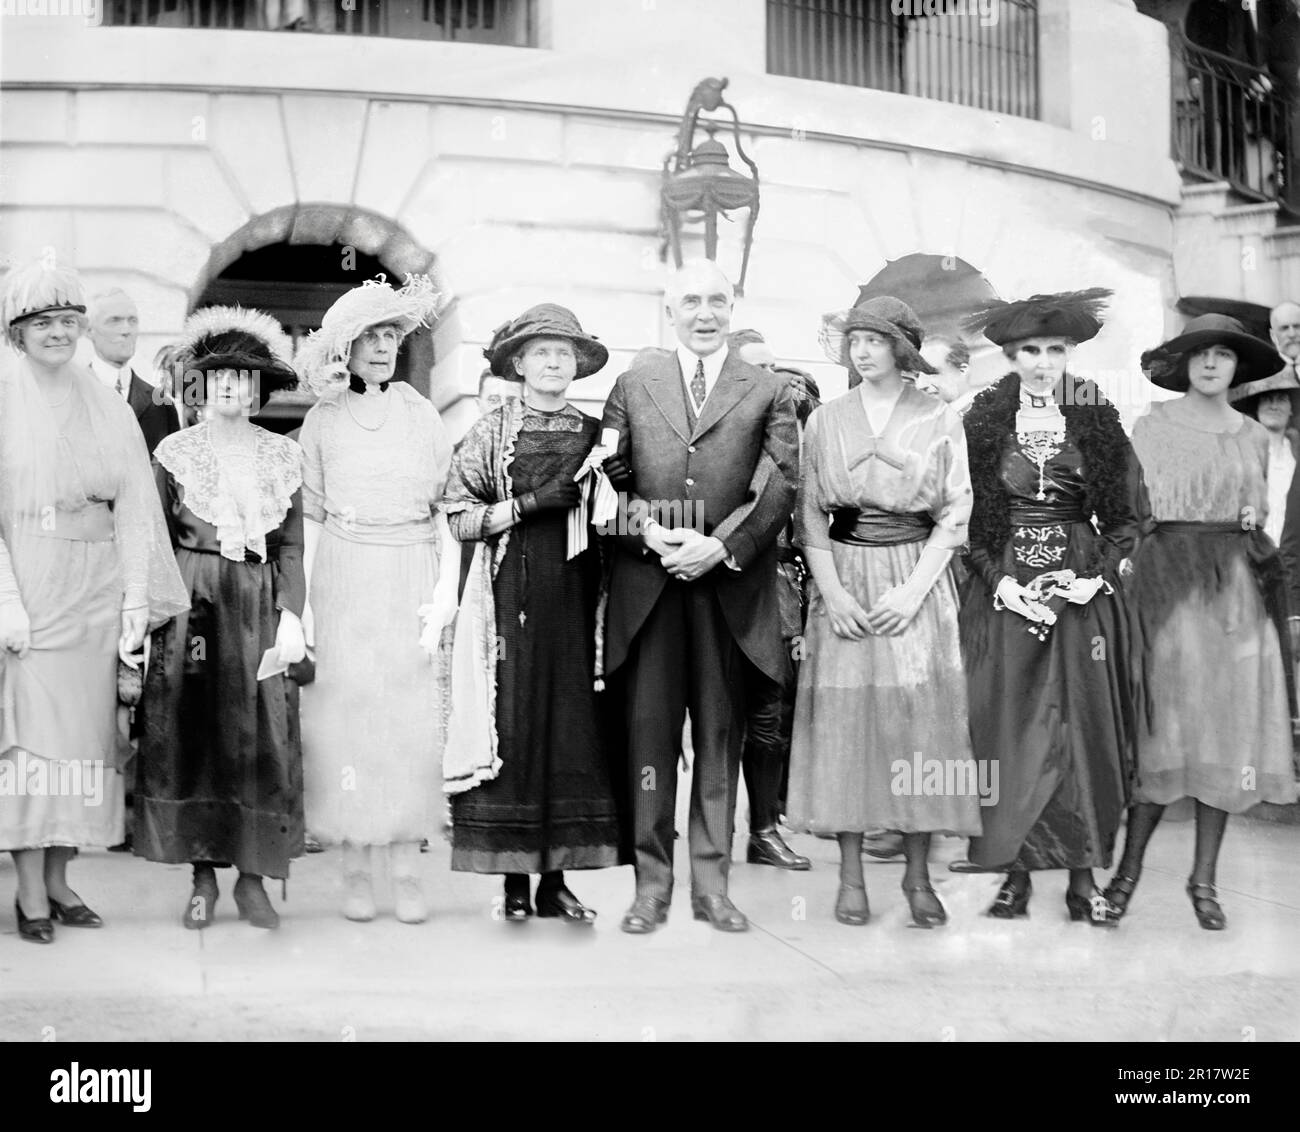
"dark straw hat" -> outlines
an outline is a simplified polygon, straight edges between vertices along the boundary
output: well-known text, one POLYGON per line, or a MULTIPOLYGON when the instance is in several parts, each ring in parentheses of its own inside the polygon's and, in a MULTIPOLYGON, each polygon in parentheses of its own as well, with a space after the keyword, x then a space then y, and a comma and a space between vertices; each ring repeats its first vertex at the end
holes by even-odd
POLYGON ((872 331, 894 340, 898 367, 902 372, 933 374, 937 372, 920 354, 919 349, 924 333, 919 319, 907 304, 891 296, 878 296, 863 301, 846 311, 824 315, 820 341, 827 357, 836 364, 850 366, 847 350, 849 336, 853 330, 872 331))
POLYGON ((508 379, 519 380, 510 365, 510 359, 529 341, 536 338, 560 338, 572 341, 577 359, 576 378, 588 377, 602 369, 608 361, 608 350, 593 336, 585 333, 573 312, 557 304, 545 303, 533 307, 497 328, 484 352, 494 375, 508 379))
POLYGON ((1142 369, 1147 378, 1158 386, 1177 392, 1187 392, 1189 385, 1187 361, 1192 353, 1212 345, 1226 346, 1237 355, 1237 366, 1230 388, 1254 384, 1284 368, 1284 360, 1270 344, 1246 332, 1241 322, 1231 316, 1208 314, 1191 319, 1180 334, 1142 355, 1142 369))
POLYGON ((1023 300, 990 302, 972 313, 965 321, 964 328, 971 333, 982 333, 990 341, 1000 346, 1038 337, 1067 338, 1077 343, 1091 340, 1101 331, 1105 304, 1114 292, 1105 288, 1091 288, 1079 291, 1035 295, 1023 300))

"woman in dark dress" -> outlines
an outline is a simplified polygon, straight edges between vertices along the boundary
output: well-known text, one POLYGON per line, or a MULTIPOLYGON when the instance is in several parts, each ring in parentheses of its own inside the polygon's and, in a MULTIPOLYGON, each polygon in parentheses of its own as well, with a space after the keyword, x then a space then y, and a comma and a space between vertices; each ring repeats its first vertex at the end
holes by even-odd
POLYGON ((592 461, 599 423, 567 403, 565 393, 572 380, 598 372, 609 356, 566 308, 544 303, 499 328, 486 352, 495 374, 523 379, 524 393, 475 422, 457 450, 443 503, 454 537, 477 544, 457 619, 452 666, 452 709, 444 760, 445 789, 453 796, 453 870, 505 874, 505 919, 522 920, 532 915, 529 874, 542 874, 536 893, 537 914, 590 924, 596 916, 566 888, 562 870, 599 868, 621 864, 619 826, 594 688, 597 661, 596 628, 602 569, 594 532, 580 520, 571 520, 584 495, 573 476, 592 461))
POLYGON ((214 306, 189 318, 179 356, 185 366, 187 403, 202 400, 206 420, 163 439, 154 454, 158 485, 192 608, 154 633, 143 701, 144 722, 135 790, 134 853, 152 861, 193 864, 193 890, 182 918, 185 928, 200 929, 211 925, 218 894, 215 868, 234 865, 240 873, 233 892, 240 918, 259 928, 276 929, 280 921, 262 886, 262 877, 288 878, 290 858, 302 854, 304 829, 301 752, 282 673, 306 653, 300 618, 305 600, 301 499, 302 453, 297 443, 250 424, 249 418, 274 390, 297 382, 289 361, 290 345, 275 319, 256 311, 214 306), (259 666, 270 649, 278 671, 260 680, 259 666))
POLYGON ((1145 511, 1141 471, 1115 410, 1092 383, 1067 374, 1069 348, 1098 334, 1104 289, 991 305, 970 322, 1003 349, 1015 370, 977 397, 964 420, 974 497, 960 634, 968 673, 971 738, 976 759, 999 766, 999 799, 983 813, 984 835, 971 841, 970 859, 979 866, 1008 873, 989 914, 1005 919, 1027 913, 1032 870, 1069 869, 1066 904, 1072 919, 1115 927, 1120 914, 1095 887, 1091 869, 1108 866, 1127 796, 1135 722, 1134 689, 1130 669, 1130 627, 1119 564, 1133 552, 1145 511))

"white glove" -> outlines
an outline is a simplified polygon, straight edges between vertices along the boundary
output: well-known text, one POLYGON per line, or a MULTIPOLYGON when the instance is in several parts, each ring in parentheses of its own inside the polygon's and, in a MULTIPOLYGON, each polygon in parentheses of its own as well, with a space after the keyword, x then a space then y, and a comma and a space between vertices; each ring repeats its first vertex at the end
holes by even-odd
POLYGON ((1049 608, 1038 601, 1031 591, 1020 585, 1009 575, 1004 575, 997 588, 995 595, 995 609, 1008 609, 1031 621, 1053 625, 1056 620, 1056 614, 1049 608))
POLYGON ((315 647, 314 613, 309 603, 305 603, 303 613, 300 620, 305 643, 307 647, 315 647))
POLYGON ((454 592, 442 592, 436 591, 432 602, 419 607, 418 612, 422 622, 422 631, 418 642, 432 660, 436 658, 444 629, 455 621, 458 610, 454 592))
POLYGON ((1094 578, 1077 578, 1069 587, 1061 588, 1055 591, 1072 603, 1085 606, 1103 587, 1109 588, 1102 577, 1098 576, 1094 578))
POLYGON ((277 628, 275 645, 277 662, 286 666, 302 661, 307 653, 302 621, 289 610, 282 610, 277 628))
POLYGON ((19 657, 25 656, 30 647, 30 623, 28 615, 21 600, 15 599, 0 605, 0 649, 7 649, 19 657))

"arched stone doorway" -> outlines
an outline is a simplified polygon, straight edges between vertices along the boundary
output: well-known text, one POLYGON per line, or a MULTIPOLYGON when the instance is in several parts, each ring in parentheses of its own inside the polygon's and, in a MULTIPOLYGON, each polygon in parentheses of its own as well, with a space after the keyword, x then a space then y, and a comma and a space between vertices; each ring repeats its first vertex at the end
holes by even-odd
MULTIPOLYGON (((190 311, 211 305, 239 305, 261 309, 276 317, 296 344, 317 327, 327 309, 344 292, 381 273, 397 286, 408 273, 432 273, 435 258, 412 240, 399 226, 382 217, 337 204, 295 204, 258 217, 213 247, 208 263, 190 292, 190 311)), ((426 329, 409 336, 399 356, 396 379, 408 381, 427 396, 430 391, 430 372, 436 359, 432 336, 426 329)), ((278 394, 259 417, 259 422, 283 432, 296 428, 312 400, 310 394, 278 394)))

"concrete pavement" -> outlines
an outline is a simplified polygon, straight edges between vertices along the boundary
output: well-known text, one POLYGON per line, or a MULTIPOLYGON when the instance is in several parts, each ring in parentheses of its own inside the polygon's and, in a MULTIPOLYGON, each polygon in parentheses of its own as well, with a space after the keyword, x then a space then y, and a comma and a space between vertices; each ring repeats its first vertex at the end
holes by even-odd
POLYGON ((956 839, 936 842, 934 879, 952 922, 930 933, 910 927, 897 864, 872 865, 866 870, 874 920, 861 929, 833 921, 837 850, 833 842, 797 837, 793 844, 814 859, 814 871, 798 875, 745 864, 739 836, 731 893, 754 923, 748 935, 726 936, 690 919, 684 843, 678 842, 678 890, 668 925, 650 937, 627 937, 617 927, 634 887, 630 868, 571 875, 572 888, 601 915, 592 930, 550 921, 506 924, 491 918, 499 881, 449 872, 444 842, 422 857, 433 914, 424 926, 400 925, 383 897, 380 920, 351 924, 337 913, 337 851, 296 861, 286 903, 270 888, 284 921, 280 932, 260 932, 235 920, 231 871, 223 873, 217 924, 204 932, 185 932, 178 923, 188 892, 188 870, 98 851, 85 853, 72 867, 73 884, 109 922, 100 932, 62 929, 52 947, 20 942, 9 907, 14 872, 7 854, 0 869, 0 1040, 261 1040, 474 1039, 603 1040, 762 1039, 1268 1041, 1300 1039, 1300 827, 1233 820, 1224 849, 1219 885, 1230 928, 1217 934, 1199 930, 1182 889, 1192 852, 1192 824, 1167 822, 1158 832, 1130 915, 1114 933, 1068 922, 1063 905, 1064 874, 1039 874, 1029 919, 1007 923, 982 916, 999 882, 995 876, 949 874, 945 862, 962 849, 956 839))

